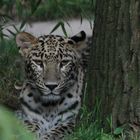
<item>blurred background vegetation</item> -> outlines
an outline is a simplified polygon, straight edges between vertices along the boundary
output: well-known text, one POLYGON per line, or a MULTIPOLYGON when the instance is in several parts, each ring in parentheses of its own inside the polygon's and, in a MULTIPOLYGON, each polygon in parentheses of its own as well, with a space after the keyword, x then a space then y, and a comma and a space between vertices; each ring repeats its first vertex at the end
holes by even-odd
POLYGON ((0 108, 0 139, 3 140, 35 140, 35 137, 31 134, 24 128, 23 128, 21 123, 16 120, 13 116, 13 114, 6 109, 1 107, 0 108))
POLYGON ((37 21, 54 20, 59 19, 63 19, 80 18, 82 15, 82 18, 92 18, 93 16, 94 10, 95 0, 1 0, 0 3, 0 15, 9 17, 15 21, 29 19, 27 20, 37 21))

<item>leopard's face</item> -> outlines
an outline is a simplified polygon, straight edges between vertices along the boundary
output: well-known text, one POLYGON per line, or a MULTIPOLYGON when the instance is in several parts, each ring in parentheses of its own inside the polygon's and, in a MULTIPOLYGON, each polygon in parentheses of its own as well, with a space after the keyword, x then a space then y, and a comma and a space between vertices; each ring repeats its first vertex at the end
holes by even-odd
POLYGON ((48 35, 42 36, 38 38, 36 38, 29 34, 24 32, 17 35, 17 43, 19 47, 20 45, 20 51, 25 61, 25 70, 27 78, 30 82, 35 84, 39 89, 43 95, 60 95, 66 92, 74 86, 79 82, 78 79, 79 74, 82 70, 81 62, 82 64, 81 52, 84 43, 81 41, 84 41, 86 36, 84 32, 82 31, 77 35, 70 38, 65 38, 60 36, 48 35))

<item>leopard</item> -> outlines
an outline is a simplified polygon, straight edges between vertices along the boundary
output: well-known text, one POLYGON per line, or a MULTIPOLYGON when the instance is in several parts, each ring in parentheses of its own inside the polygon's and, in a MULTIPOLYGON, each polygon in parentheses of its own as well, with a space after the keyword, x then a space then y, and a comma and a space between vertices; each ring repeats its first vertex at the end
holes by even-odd
POLYGON ((16 41, 18 49, 24 63, 25 79, 20 89, 20 93, 19 98, 21 105, 21 109, 16 112, 17 117, 21 120, 28 129, 35 134, 38 140, 62 140, 67 134, 71 134, 75 126, 77 116, 78 116, 81 106, 83 91, 84 80, 86 68, 85 64, 86 50, 88 48, 85 42, 86 38, 86 34, 83 30, 77 34, 71 37, 65 37, 58 35, 54 35, 50 34, 37 37, 27 32, 21 32, 16 35, 16 41))

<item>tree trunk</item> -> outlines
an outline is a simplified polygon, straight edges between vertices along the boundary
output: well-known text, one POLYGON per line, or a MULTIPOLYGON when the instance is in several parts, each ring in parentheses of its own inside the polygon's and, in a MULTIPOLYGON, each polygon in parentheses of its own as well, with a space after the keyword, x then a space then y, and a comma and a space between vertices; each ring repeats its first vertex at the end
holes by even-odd
POLYGON ((113 126, 117 127, 124 124, 129 124, 130 127, 138 131, 140 124, 140 0, 96 0, 96 6, 95 21, 93 35, 93 46, 91 52, 89 76, 88 89, 87 94, 88 92, 88 98, 93 100, 89 101, 90 106, 95 104, 96 98, 100 99, 101 103, 101 115, 103 120, 106 117, 111 114, 113 121, 113 126))

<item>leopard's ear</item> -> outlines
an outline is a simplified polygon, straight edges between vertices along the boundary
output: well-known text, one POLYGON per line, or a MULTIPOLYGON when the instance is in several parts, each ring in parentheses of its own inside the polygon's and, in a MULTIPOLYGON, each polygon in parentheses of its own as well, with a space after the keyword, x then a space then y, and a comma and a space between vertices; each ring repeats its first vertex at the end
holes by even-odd
POLYGON ((72 40, 76 43, 78 43, 83 42, 86 38, 86 33, 83 31, 82 31, 77 34, 71 37, 71 41, 72 40))
POLYGON ((20 49, 19 52, 20 52, 22 56, 26 56, 33 45, 37 44, 38 41, 37 38, 30 34, 26 32, 21 32, 17 34, 16 37, 16 41, 17 45, 20 49))
POLYGON ((87 46, 86 33, 83 31, 81 31, 81 32, 70 38, 70 42, 69 43, 74 45, 74 47, 78 53, 80 57, 78 58, 80 58, 79 61, 80 61, 82 66, 83 66, 83 67, 85 70, 88 64, 89 55, 90 53, 89 54, 90 49, 88 44, 87 46))
POLYGON ((85 43, 86 37, 86 33, 83 31, 82 31, 77 34, 71 37, 69 41, 67 42, 74 45, 75 49, 79 50, 83 50, 86 46, 85 43))

